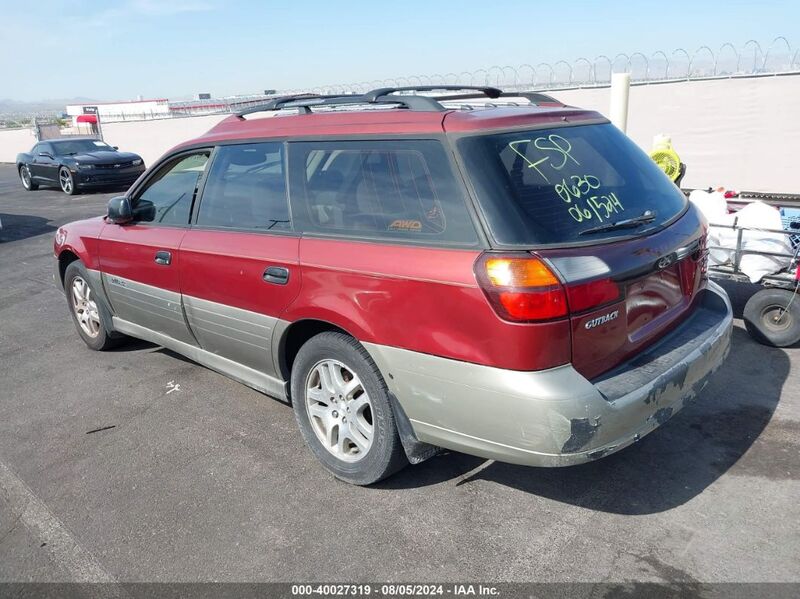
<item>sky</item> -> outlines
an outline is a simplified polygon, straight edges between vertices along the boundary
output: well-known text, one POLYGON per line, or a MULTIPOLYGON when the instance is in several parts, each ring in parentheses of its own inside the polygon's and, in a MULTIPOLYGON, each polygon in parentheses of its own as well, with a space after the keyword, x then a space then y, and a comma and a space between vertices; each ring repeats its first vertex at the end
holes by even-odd
POLYGON ((539 1, 535 0, 323 0, 277 1, 265 0, 38 0, 34 2, 0 0, 0 98, 27 101, 81 97, 107 101, 136 98, 187 98, 200 91, 218 96, 394 78, 403 76, 468 71, 499 65, 533 64, 640 51, 649 57, 655 51, 683 47, 691 52, 704 44, 716 50, 727 41, 741 48, 747 40, 756 39, 765 50, 776 36, 786 36, 794 48, 800 47, 800 1, 680 0, 539 1))

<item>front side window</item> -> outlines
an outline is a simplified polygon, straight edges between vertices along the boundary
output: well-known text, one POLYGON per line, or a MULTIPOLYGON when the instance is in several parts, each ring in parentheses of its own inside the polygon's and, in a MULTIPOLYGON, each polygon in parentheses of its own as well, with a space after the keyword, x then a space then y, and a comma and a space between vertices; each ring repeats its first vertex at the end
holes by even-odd
POLYGON ((223 146, 218 148, 205 185, 197 216, 196 224, 203 226, 264 230, 289 230, 291 226, 284 175, 283 144, 278 142, 259 143, 223 146))
POLYGON ((458 141, 468 176, 472 181, 493 236, 500 244, 533 245, 604 241, 625 236, 645 234, 663 225, 681 213, 686 204, 686 198, 649 157, 611 123, 471 136, 458 141), (615 227, 615 223, 644 216, 649 218, 639 226, 615 227))
POLYGON ((199 152, 183 155, 168 162, 146 183, 146 187, 133 202, 134 218, 137 222, 145 222, 176 226, 184 226, 188 225, 191 206, 210 154, 208 149, 199 152))
POLYGON ((462 190, 458 184, 441 143, 433 140, 299 142, 290 144, 290 165, 293 189, 292 198, 294 216, 305 230, 333 234, 466 245, 476 245, 477 236, 462 190))

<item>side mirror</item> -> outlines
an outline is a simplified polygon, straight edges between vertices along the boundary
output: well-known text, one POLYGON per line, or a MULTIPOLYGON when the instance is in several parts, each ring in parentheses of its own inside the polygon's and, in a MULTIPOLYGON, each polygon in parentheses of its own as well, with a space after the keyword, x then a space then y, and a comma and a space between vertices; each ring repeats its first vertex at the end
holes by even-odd
POLYGON ((43 157, 51 159, 53 159, 53 156, 48 152, 41 152, 37 155, 40 157, 43 157))
POLYGON ((114 151, 115 150, 119 150, 119 147, 117 146, 113 146, 114 151))
POLYGON ((107 220, 112 223, 121 225, 131 222, 133 219, 133 214, 131 204, 129 198, 126 196, 118 196, 110 199, 107 206, 107 220))

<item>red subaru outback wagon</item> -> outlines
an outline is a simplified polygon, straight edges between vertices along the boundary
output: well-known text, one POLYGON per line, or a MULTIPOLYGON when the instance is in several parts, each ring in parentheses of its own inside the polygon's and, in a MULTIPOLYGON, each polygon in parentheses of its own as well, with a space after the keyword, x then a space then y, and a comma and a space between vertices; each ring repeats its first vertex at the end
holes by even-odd
POLYGON ((160 344, 276 398, 291 402, 303 437, 319 461, 337 477, 355 484, 371 484, 444 448, 511 463, 538 466, 564 466, 597 459, 637 441, 697 397, 729 349, 732 314, 726 294, 706 277, 705 222, 680 191, 635 144, 598 113, 569 107, 541 94, 502 92, 494 88, 425 88, 379 89, 360 96, 288 96, 225 119, 203 136, 175 147, 142 175, 125 196, 111 199, 106 217, 67 224, 55 234, 56 279, 64 289, 79 334, 91 349, 104 350, 130 336, 160 344))

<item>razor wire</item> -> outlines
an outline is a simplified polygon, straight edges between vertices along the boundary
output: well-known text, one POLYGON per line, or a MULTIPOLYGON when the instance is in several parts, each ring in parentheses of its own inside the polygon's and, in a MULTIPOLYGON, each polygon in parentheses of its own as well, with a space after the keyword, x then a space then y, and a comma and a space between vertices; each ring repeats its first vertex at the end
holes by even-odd
POLYGON ((358 94, 377 88, 468 85, 500 87, 507 91, 572 89, 608 86, 614 73, 629 72, 634 85, 653 83, 777 75, 800 72, 800 48, 794 48, 786 37, 780 35, 764 46, 758 40, 750 39, 738 46, 726 41, 715 49, 708 45, 700 45, 692 51, 682 47, 645 53, 638 51, 613 55, 599 54, 593 58, 586 56, 552 62, 530 62, 517 65, 499 64, 468 71, 405 75, 399 77, 280 90, 262 94, 241 95, 205 100, 171 102, 168 114, 138 114, 102 115, 105 122, 199 116, 233 112, 263 104, 276 96, 306 94, 329 95, 358 94))
POLYGON ((794 48, 785 36, 779 36, 763 47, 759 41, 751 39, 739 46, 726 42, 715 50, 710 45, 701 45, 692 51, 682 48, 666 51, 619 53, 612 57, 602 54, 591 58, 582 56, 574 59, 515 65, 493 65, 471 71, 408 75, 399 77, 351 83, 338 83, 299 89, 281 90, 281 94, 313 93, 322 95, 363 93, 371 89, 383 87, 407 87, 431 85, 472 85, 502 87, 507 90, 600 87, 609 85, 613 73, 630 72, 632 82, 639 83, 776 75, 800 71, 800 48, 794 48))

